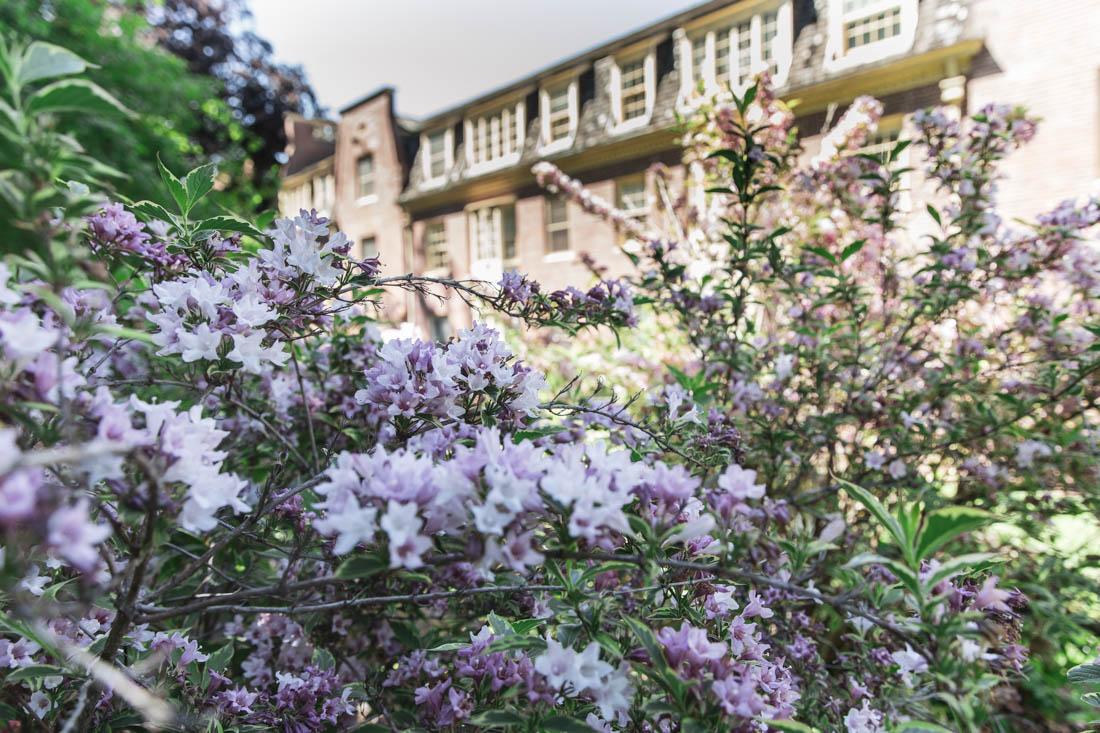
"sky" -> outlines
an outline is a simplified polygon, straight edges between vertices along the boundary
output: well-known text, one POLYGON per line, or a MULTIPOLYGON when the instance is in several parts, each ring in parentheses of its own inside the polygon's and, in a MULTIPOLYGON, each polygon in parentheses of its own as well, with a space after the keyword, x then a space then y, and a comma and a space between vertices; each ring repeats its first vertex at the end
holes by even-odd
POLYGON ((702 2, 698 0, 250 0, 256 32, 273 44, 277 61, 303 65, 323 107, 334 117, 341 107, 385 85, 395 86, 397 113, 416 118, 428 116, 631 31, 702 2))

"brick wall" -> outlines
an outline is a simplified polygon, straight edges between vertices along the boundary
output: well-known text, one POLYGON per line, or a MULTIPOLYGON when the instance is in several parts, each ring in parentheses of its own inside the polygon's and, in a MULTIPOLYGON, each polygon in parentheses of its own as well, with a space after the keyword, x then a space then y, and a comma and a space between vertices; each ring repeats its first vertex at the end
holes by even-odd
POLYGON ((1003 168, 1008 178, 1002 183, 1000 201, 1007 215, 1029 217, 1068 198, 1092 192, 1100 175, 1100 0, 972 0, 968 35, 985 38, 985 51, 976 59, 967 87, 967 106, 971 112, 990 102, 1021 103, 1043 119, 1035 140, 1011 157, 1003 168))

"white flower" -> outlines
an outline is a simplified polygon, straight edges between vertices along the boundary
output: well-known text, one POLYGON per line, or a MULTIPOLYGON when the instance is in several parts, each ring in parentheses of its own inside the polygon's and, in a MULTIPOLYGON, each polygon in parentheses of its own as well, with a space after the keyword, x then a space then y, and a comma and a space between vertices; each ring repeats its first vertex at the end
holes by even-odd
POLYGON ((913 650, 911 646, 907 643, 905 651, 898 651, 891 653, 891 657, 899 668, 898 673, 906 686, 911 687, 914 685, 910 675, 923 673, 928 671, 928 663, 922 655, 913 650))
POLYGON ((52 705, 49 697, 43 691, 37 691, 31 695, 29 702, 29 709, 40 719, 44 718, 46 714, 50 712, 52 705))
POLYGON ((263 374, 262 361, 269 361, 278 366, 284 365, 289 358, 282 342, 276 342, 269 347, 261 346, 265 334, 261 331, 246 335, 236 334, 232 336, 234 347, 227 355, 229 359, 241 363, 244 370, 254 374, 263 374))
POLYGON ((361 543, 369 542, 373 537, 377 528, 377 510, 373 507, 361 507, 356 504, 345 507, 342 511, 329 513, 323 520, 315 521, 314 526, 324 534, 339 534, 333 549, 334 554, 345 554, 361 543))
POLYGON ((906 464, 900 459, 896 459, 889 464, 888 471, 889 473, 894 479, 899 480, 905 476, 907 472, 906 464))
POLYGON ((3 344, 4 356, 18 362, 31 360, 54 345, 58 337, 57 331, 43 326, 38 316, 28 309, 23 309, 0 320, 0 340, 3 344))
POLYGON ((733 497, 740 500, 751 499, 759 499, 764 496, 766 490, 764 485, 755 483, 757 475, 755 470, 745 469, 737 464, 731 464, 718 479, 718 486, 726 491, 733 497))
POLYGON ((404 567, 410 569, 415 569, 423 566, 421 555, 431 547, 431 540, 419 534, 424 522, 417 514, 417 505, 413 503, 401 503, 390 499, 387 505, 387 510, 380 523, 381 528, 388 534, 391 568, 404 567))
POLYGON ((217 318, 219 306, 228 302, 228 298, 220 282, 211 282, 201 276, 196 276, 189 284, 187 293, 206 317, 212 319, 217 318))
POLYGON ((624 663, 616 670, 610 672, 593 690, 596 703, 600 710, 601 716, 607 720, 618 718, 620 724, 625 724, 627 715, 632 703, 634 691, 629 678, 629 666, 624 663))
POLYGON ((276 315, 275 311, 270 308, 256 293, 249 293, 233 304, 232 309, 238 321, 252 328, 261 326, 271 321, 276 315))
POLYGON ((201 359, 214 360, 218 358, 217 349, 221 341, 222 334, 216 331, 212 331, 207 323, 203 322, 198 325, 193 332, 188 332, 182 327, 178 329, 176 335, 181 351, 181 357, 184 362, 192 362, 201 359))
POLYGON ((571 683, 577 672, 577 655, 572 648, 565 648, 557 641, 553 639, 548 635, 546 639, 547 643, 547 650, 535 659, 534 669, 545 677, 549 686, 554 689, 560 689, 568 683, 571 683))
POLYGON ((40 574, 38 565, 32 565, 29 570, 28 574, 20 581, 19 587, 35 596, 40 596, 44 594, 44 590, 46 585, 50 580, 49 576, 40 574))
POLYGON ((847 733, 884 733, 883 718, 880 712, 870 708, 868 700, 864 700, 862 708, 851 708, 844 719, 847 733))

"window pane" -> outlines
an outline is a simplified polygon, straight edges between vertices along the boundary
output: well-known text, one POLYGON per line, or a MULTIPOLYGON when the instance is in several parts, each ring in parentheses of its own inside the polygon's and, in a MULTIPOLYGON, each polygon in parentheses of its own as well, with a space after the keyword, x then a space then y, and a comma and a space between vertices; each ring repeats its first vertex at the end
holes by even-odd
POLYGON ((425 233, 425 253, 426 267, 431 270, 449 268, 449 258, 447 247, 444 224, 440 221, 427 226, 425 233))
POLYGON ((624 121, 643 117, 646 111, 645 65, 644 59, 632 63, 624 64, 620 67, 621 81, 621 99, 622 117, 624 121))
POLYGON ((777 13, 773 12, 765 14, 762 18, 762 51, 764 64, 772 75, 777 74, 778 68, 776 59, 775 46, 776 40, 778 33, 778 20, 777 13))
POLYGON ((737 83, 739 87, 746 86, 754 72, 753 65, 751 43, 751 22, 745 22, 735 27, 737 43, 738 66, 737 83))
POLYGON ((637 219, 644 218, 648 212, 648 204, 644 178, 630 178, 618 182, 618 208, 631 217, 637 219))
POLYGON ((569 249, 568 215, 568 208, 566 200, 560 197, 547 198, 546 214, 547 220, 547 251, 552 252, 564 251, 569 249))
POLYGON ((715 77, 716 81, 721 88, 725 88, 730 82, 731 56, 731 49, 730 45, 731 37, 731 29, 727 27, 716 31, 715 36, 715 77))
POLYGON ((569 101, 569 85, 565 85, 557 89, 551 90, 548 94, 548 103, 549 141, 553 142, 568 137, 572 130, 572 124, 569 101))
POLYGON ((434 179, 441 177, 446 173, 446 166, 445 132, 441 131, 428 136, 429 176, 434 179))
POLYGON ((377 245, 375 237, 365 237, 361 242, 362 257, 366 259, 377 257, 378 253, 377 245))
POLYGON ((848 18, 844 25, 845 50, 848 50, 880 41, 900 35, 901 31, 901 11, 900 6, 894 6, 884 11, 870 14, 862 17, 848 18))
POLYGON ((368 154, 360 158, 357 162, 357 188, 359 197, 366 197, 374 194, 375 190, 373 156, 368 154))
POLYGON ((692 59, 692 78, 694 86, 698 86, 705 79, 704 68, 706 60, 706 35, 697 38, 692 41, 691 49, 692 59))
POLYGON ((501 230, 503 258, 509 260, 516 258, 515 237, 515 215, 513 206, 506 206, 501 208, 501 230))

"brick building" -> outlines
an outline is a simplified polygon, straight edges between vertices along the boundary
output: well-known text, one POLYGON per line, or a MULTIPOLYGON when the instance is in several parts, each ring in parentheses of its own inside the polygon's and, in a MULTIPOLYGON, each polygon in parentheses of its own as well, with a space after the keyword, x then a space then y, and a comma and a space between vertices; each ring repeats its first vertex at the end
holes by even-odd
MULTIPOLYGON (((614 273, 629 269, 612 227, 567 202, 545 195, 529 171, 536 161, 548 159, 613 203, 644 218, 655 193, 646 171, 655 161, 676 165, 676 111, 699 88, 728 83, 738 90, 759 70, 769 68, 782 98, 793 101, 807 151, 814 151, 822 129, 860 93, 878 96, 886 108, 878 135, 885 143, 904 133, 906 116, 926 106, 950 102, 970 112, 991 101, 1024 104, 1045 120, 1035 141, 1009 161, 1000 197, 1009 216, 1029 216, 1064 199, 1090 191, 1100 176, 1100 29, 1100 0, 713 0, 588 51, 432 117, 414 122, 395 115, 393 88, 382 89, 341 110, 339 122, 288 120, 291 143, 280 205, 293 212, 305 201, 316 201, 365 252, 378 252, 388 274, 411 272, 494 279, 514 267, 551 288, 591 282, 578 254, 585 251, 614 273)), ((388 305, 388 319, 411 322, 438 338, 469 321, 469 311, 455 298, 445 305, 408 295, 388 305)))

